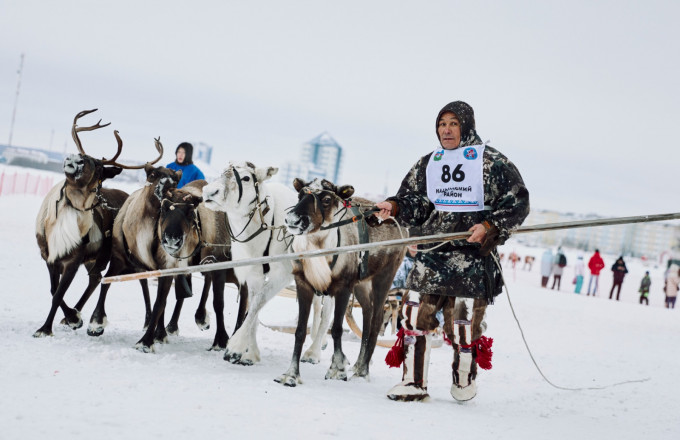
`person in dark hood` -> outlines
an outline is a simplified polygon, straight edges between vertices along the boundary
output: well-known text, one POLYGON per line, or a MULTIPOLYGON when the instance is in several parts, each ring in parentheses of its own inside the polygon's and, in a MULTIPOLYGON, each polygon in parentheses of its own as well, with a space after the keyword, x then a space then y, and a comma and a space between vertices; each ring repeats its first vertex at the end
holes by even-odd
POLYGON ((621 288, 625 276, 628 272, 627 268, 622 256, 620 256, 612 266, 611 269, 613 273, 613 284, 610 293, 609 299, 612 299, 615 288, 618 288, 616 296, 616 300, 618 301, 620 297, 621 288))
POLYGON ((403 351, 397 343, 386 359, 393 367, 404 357, 403 380, 388 392, 388 399, 405 401, 421 400, 427 397, 427 376, 432 333, 438 325, 436 313, 443 309, 445 333, 454 347, 452 397, 458 401, 471 400, 476 394, 477 367, 487 369, 491 367, 491 339, 482 335, 486 327, 484 317, 486 308, 501 291, 502 281, 496 246, 505 242, 513 231, 521 225, 529 212, 529 193, 516 166, 496 149, 482 142, 476 131, 473 108, 461 100, 447 104, 438 114, 436 120, 436 132, 440 146, 420 159, 404 178, 396 195, 376 205, 379 210, 375 224, 390 217, 410 228, 417 227, 422 235, 470 231, 470 238, 435 246, 421 245, 406 283, 411 292, 403 302, 403 351))
POLYGON ((201 179, 205 179, 205 177, 201 170, 194 164, 192 159, 193 153, 193 145, 187 142, 181 142, 175 150, 176 160, 165 167, 176 171, 178 170, 182 171, 182 176, 180 181, 176 188, 180 188, 192 181, 201 179))

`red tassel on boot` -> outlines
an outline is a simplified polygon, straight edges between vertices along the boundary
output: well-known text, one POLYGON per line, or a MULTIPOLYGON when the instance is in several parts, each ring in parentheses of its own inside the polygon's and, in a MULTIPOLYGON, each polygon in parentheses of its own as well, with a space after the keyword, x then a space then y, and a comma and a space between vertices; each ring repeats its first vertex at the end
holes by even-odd
POLYGON ((399 329, 397 335, 397 339, 395 343, 386 356, 385 361, 390 368, 395 367, 400 367, 403 362, 405 357, 404 350, 404 338, 405 332, 403 327, 399 329))
POLYGON ((492 368, 491 362, 493 353, 491 349, 493 343, 493 339, 482 336, 480 338, 473 342, 474 349, 476 353, 476 361, 478 366, 483 369, 488 370, 492 368))

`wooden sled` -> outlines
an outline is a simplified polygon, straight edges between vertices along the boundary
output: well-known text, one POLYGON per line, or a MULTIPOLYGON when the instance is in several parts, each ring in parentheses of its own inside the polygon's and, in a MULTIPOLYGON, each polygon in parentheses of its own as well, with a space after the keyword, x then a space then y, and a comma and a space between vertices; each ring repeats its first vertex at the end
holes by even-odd
MULTIPOLYGON (((385 310, 383 326, 383 333, 387 333, 387 326, 390 325, 392 332, 388 335, 381 334, 377 340, 376 345, 387 348, 391 348, 396 343, 397 319, 401 304, 400 300, 403 289, 393 289, 388 292, 388 297, 385 306, 385 310)), ((345 320, 350 330, 360 339, 362 338, 362 331, 361 327, 357 322, 354 316, 354 309, 361 309, 360 304, 352 298, 345 313, 345 320)), ((266 324, 260 321, 260 324, 270 329, 281 332, 290 334, 294 334, 296 330, 296 325, 272 325, 266 324)), ((277 293, 277 296, 294 299, 296 298, 296 292, 293 285, 277 293)), ((437 348, 443 346, 443 339, 439 331, 432 340, 432 348, 437 348)), ((309 326, 306 334, 310 333, 309 326)))
MULTIPOLYGON (((384 310, 382 331, 377 340, 376 345, 381 347, 390 348, 396 343, 397 321, 399 312, 401 308, 401 299, 406 290, 397 288, 389 291, 384 310), (391 335, 386 335, 388 324, 391 328, 391 335)), ((362 309, 357 301, 351 300, 345 315, 345 319, 350 329, 360 340, 362 336, 362 330, 355 319, 353 314, 355 309, 362 309)), ((443 340, 439 328, 432 339, 432 348, 437 348, 443 346, 443 340)))

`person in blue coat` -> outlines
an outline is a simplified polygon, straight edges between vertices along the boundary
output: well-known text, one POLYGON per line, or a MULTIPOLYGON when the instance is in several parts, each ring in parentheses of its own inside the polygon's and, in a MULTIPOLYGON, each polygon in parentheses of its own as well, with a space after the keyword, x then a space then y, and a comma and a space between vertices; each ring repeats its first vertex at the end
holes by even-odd
POLYGON ((180 181, 177 186, 177 188, 181 188, 185 185, 195 180, 205 179, 205 177, 201 170, 192 162, 193 149, 193 145, 187 142, 181 142, 175 150, 176 160, 170 163, 165 167, 177 171, 182 171, 182 176, 180 181))

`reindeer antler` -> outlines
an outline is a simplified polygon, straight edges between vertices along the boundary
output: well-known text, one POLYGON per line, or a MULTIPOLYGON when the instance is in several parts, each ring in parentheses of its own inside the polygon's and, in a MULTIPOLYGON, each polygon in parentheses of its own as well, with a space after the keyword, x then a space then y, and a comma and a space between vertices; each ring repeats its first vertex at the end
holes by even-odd
POLYGON ((108 159, 102 158, 102 161, 104 165, 116 165, 116 159, 118 158, 122 151, 122 147, 123 143, 122 139, 120 138, 118 130, 114 130, 114 135, 117 141, 117 151, 116 153, 112 159, 108 159))
MULTIPOLYGON (((86 155, 83 149, 82 144, 79 138, 78 133, 82 131, 90 131, 105 127, 111 124, 109 123, 100 126, 101 118, 95 125, 87 127, 77 127, 77 123, 78 119, 86 115, 94 112, 99 109, 94 109, 92 110, 87 110, 79 112, 75 117, 73 122, 72 129, 72 135, 73 139, 76 144, 78 150, 82 155, 86 155)), ((118 155, 120 152, 120 145, 119 150, 118 155)))
MULTIPOLYGON (((87 127, 78 127, 77 124, 78 119, 86 115, 96 111, 99 109, 95 109, 91 110, 85 110, 78 113, 74 119, 72 129, 72 136, 81 155, 86 155, 79 138, 78 133, 82 131, 91 131, 108 126, 110 123, 101 125, 101 118, 95 125, 87 127)), ((117 166, 124 169, 139 169, 144 168, 146 164, 134 166, 121 164, 116 162, 122 151, 123 143, 118 131, 114 129, 114 135, 117 142, 117 153, 110 159, 102 158, 103 164, 117 166)), ((152 165, 160 161, 163 155, 163 147, 160 138, 155 139, 155 146, 160 155, 153 162, 147 162, 147 164, 152 165)))
POLYGON ((140 169, 144 168, 147 164, 152 165, 158 162, 162 158, 163 154, 163 147, 160 141, 160 137, 155 139, 155 145, 156 149, 159 153, 159 156, 153 161, 145 164, 139 165, 126 165, 115 162, 122 150, 122 140, 119 135, 119 133, 116 129, 113 134, 116 138, 118 145, 118 151, 114 157, 111 160, 103 159, 104 165, 112 165, 117 166, 124 169, 140 169))

